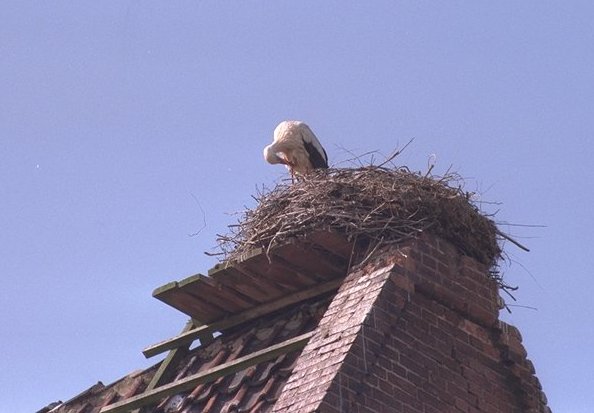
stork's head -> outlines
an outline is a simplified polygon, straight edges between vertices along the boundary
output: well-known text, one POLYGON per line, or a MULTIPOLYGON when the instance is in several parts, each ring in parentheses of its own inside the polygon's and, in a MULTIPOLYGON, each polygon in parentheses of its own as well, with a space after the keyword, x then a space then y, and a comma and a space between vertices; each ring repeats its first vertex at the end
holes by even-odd
POLYGON ((283 157, 279 156, 277 152, 275 151, 274 144, 272 144, 265 147, 263 152, 265 160, 269 163, 272 164, 283 164, 287 165, 288 163, 287 162, 283 157))

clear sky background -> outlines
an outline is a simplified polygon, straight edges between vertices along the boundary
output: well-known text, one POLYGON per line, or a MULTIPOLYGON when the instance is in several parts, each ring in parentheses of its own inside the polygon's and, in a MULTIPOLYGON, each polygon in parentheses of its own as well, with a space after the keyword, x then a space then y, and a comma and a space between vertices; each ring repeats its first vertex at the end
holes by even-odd
POLYGON ((307 121, 325 146, 333 164, 351 157, 343 148, 359 153, 374 150, 387 154, 415 137, 414 143, 396 161, 415 170, 426 170, 430 154, 437 156, 436 173, 443 173, 451 166, 467 179, 466 189, 480 193, 488 212, 498 210, 497 221, 546 227, 502 227, 532 249, 529 254, 507 244, 511 265, 504 266, 507 281, 520 287, 517 304, 536 308, 515 307, 504 319, 519 327, 554 412, 591 412, 594 404, 593 241, 594 24, 594 5, 589 1, 426 2, 422 1, 197 1, 159 2, 134 0, 37 2, 4 0, 0 8, 0 393, 0 413, 33 412, 56 399, 66 400, 100 380, 106 383, 159 360, 144 360, 140 349, 180 332, 186 316, 150 297, 154 288, 212 267, 217 260, 202 253, 213 249, 217 233, 226 232, 235 212, 254 205, 251 195, 263 184, 270 186, 286 175, 284 167, 265 165, 261 154, 279 120, 296 119, 307 121))

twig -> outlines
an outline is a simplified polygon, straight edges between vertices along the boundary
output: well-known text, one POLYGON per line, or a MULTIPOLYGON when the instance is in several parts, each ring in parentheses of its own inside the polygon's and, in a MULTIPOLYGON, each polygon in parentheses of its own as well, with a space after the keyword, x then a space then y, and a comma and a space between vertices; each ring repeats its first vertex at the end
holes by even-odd
POLYGON ((189 195, 191 195, 198 206, 201 212, 203 221, 202 226, 195 232, 188 235, 192 237, 199 235, 206 226, 206 222, 205 213, 199 201, 196 196, 192 193, 189 195))
POLYGON ((407 144, 406 144, 400 149, 395 150, 392 155, 391 155, 381 164, 376 167, 380 168, 390 162, 399 155, 413 142, 415 138, 414 137, 409 140, 407 144))
POLYGON ((511 242, 518 247, 523 250, 527 252, 530 252, 530 250, 526 247, 521 244, 517 241, 512 238, 508 235, 502 232, 498 229, 496 231, 498 235, 507 240, 511 242))
POLYGON ((507 307, 516 307, 528 309, 536 311, 538 311, 538 308, 530 306, 514 304, 506 304, 507 307))

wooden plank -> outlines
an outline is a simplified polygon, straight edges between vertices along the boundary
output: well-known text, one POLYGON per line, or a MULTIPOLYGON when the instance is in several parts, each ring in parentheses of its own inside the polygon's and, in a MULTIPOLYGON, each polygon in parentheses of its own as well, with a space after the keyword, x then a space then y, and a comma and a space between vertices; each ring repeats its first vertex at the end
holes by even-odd
POLYGON ((283 255, 277 255, 276 252, 273 256, 273 261, 276 265, 280 266, 286 270, 289 274, 293 274, 298 277, 305 277, 315 281, 313 283, 321 283, 335 277, 322 276, 318 274, 318 270, 309 270, 305 268, 306 264, 310 268, 312 266, 304 263, 303 265, 295 265, 294 262, 291 262, 285 259, 283 255))
POLYGON ((264 255, 262 255, 240 264, 242 268, 247 269, 254 274, 259 274, 258 283, 262 283, 264 281, 275 286, 281 292, 280 296, 305 288, 305 285, 294 278, 289 276, 283 269, 276 266, 264 255))
MULTIPOLYGON (((171 350, 165 359, 161 363, 161 364, 144 391, 151 390, 161 385, 163 382, 171 379, 170 366, 174 365, 188 353, 189 345, 184 347, 180 346, 171 350)), ((196 327, 193 321, 189 320, 182 331, 182 334, 192 330, 196 327)))
POLYGON ((284 282, 274 277, 270 276, 270 262, 266 255, 266 251, 260 248, 257 248, 243 255, 241 260, 234 263, 230 263, 218 266, 216 266, 214 271, 209 271, 209 275, 214 278, 217 278, 217 271, 224 271, 232 266, 246 277, 251 278, 252 282, 264 291, 268 293, 268 298, 274 297, 274 298, 282 296, 297 289, 296 287, 289 285, 286 281, 284 282))
POLYGON ((208 277, 198 274, 187 278, 179 282, 179 289, 193 296, 198 300, 204 301, 208 303, 213 307, 219 309, 222 314, 229 313, 233 313, 241 311, 250 306, 249 304, 246 306, 239 305, 236 301, 230 299, 230 297, 223 297, 221 291, 204 280, 208 277))
POLYGON ((164 398, 195 388, 197 385, 213 381, 220 377, 226 376, 243 370, 247 368, 272 359, 284 354, 303 348, 312 336, 314 332, 309 332, 245 356, 236 359, 232 361, 174 382, 157 388, 144 393, 101 408, 101 413, 121 413, 153 404, 164 398))
POLYGON ((349 261, 353 250, 353 242, 348 240, 345 235, 330 231, 318 231, 308 235, 307 239, 312 242, 323 247, 325 249, 349 261))
POLYGON ((211 268, 207 271, 207 275, 211 277, 216 276, 220 273, 224 272, 227 268, 231 268, 237 263, 233 262, 223 262, 217 264, 211 268))
POLYGON ((246 263, 238 263, 234 268, 243 275, 249 279, 257 286, 263 291, 267 292, 268 300, 286 295, 289 291, 275 283, 269 279, 264 277, 260 274, 256 272, 250 267, 248 267, 246 263))
POLYGON ((300 267, 308 269, 305 274, 312 272, 326 280, 341 276, 345 276, 349 260, 309 240, 293 240, 279 247, 273 249, 270 253, 272 263, 274 263, 274 257, 283 257, 285 261, 300 267))
POLYGON ((239 262, 222 263, 209 270, 210 278, 199 274, 181 281, 167 284, 155 290, 153 296, 171 306, 203 323, 208 323, 230 314, 243 311, 257 305, 262 304, 308 287, 322 281, 346 275, 347 261, 342 257, 352 244, 344 239, 341 235, 330 232, 319 232, 311 235, 308 240, 295 240, 271 250, 271 263, 262 249, 258 248, 246 253, 239 262), (331 254, 326 248, 332 249, 331 254))
MULTIPOLYGON (((267 275, 271 275, 276 282, 287 284, 292 288, 302 289, 304 286, 308 286, 320 283, 326 281, 332 277, 323 278, 316 275, 297 270, 290 265, 285 265, 289 262, 286 260, 279 260, 278 257, 291 257, 292 260, 302 250, 296 242, 291 242, 271 251, 269 256, 270 260, 268 266, 267 275)), ((307 260, 311 260, 311 257, 303 257, 307 260)))
POLYGON ((262 274, 266 278, 281 286, 285 289, 291 291, 297 291, 311 286, 316 284, 316 281, 306 277, 298 275, 298 274, 283 266, 273 260, 262 274))
POLYGON ((208 271, 208 276, 215 276, 216 272, 223 271, 228 268, 236 265, 237 263, 245 261, 250 259, 265 252, 265 250, 261 248, 255 248, 250 250, 240 256, 239 259, 232 261, 231 262, 227 261, 217 264, 208 271))
POLYGON ((160 287, 156 288, 153 292, 153 296, 159 295, 166 294, 176 289, 177 289, 178 283, 175 281, 166 284, 160 287))
POLYGON ((300 262, 314 262, 320 265, 320 271, 322 267, 325 273, 335 274, 339 276, 345 277, 348 265, 348 260, 334 254, 315 244, 301 244, 299 247, 304 255, 304 259, 300 262))
POLYGON ((243 305, 249 307, 253 306, 254 302, 251 298, 243 296, 236 291, 229 287, 224 285, 217 279, 209 276, 205 276, 200 274, 203 282, 207 284, 214 289, 220 292, 226 297, 230 295, 238 295, 238 301, 243 305))
POLYGON ((171 283, 167 285, 159 288, 153 292, 153 296, 158 299, 195 319, 199 320, 202 323, 210 322, 223 314, 222 310, 203 300, 198 299, 194 296, 178 288, 178 283, 171 283))
POLYGON ((148 358, 164 352, 173 348, 189 344, 199 337, 201 334, 224 330, 273 312, 286 307, 335 290, 342 284, 343 279, 338 279, 289 295, 277 300, 254 308, 208 325, 201 326, 172 338, 148 347, 143 352, 144 356, 148 358))
MULTIPOLYGON (((234 289, 243 295, 249 297, 258 303, 266 302, 270 300, 270 295, 254 282, 252 278, 248 277, 232 267, 216 273, 216 281, 229 288, 233 288, 234 289)), ((215 275, 210 277, 215 278, 215 275)))
POLYGON ((278 268, 278 271, 282 271, 287 277, 291 277, 299 283, 300 288, 303 288, 305 286, 309 286, 319 284, 328 280, 330 278, 324 278, 319 276, 313 272, 305 272, 301 270, 301 268, 296 267, 280 256, 274 255, 272 258, 272 264, 271 264, 274 268, 278 268))

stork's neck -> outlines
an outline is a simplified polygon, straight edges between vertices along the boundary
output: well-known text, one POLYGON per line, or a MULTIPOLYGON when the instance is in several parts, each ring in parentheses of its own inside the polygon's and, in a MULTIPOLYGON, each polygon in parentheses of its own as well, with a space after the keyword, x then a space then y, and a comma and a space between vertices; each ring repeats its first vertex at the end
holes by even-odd
POLYGON ((283 159, 276 154, 275 144, 272 144, 264 148, 264 157, 267 162, 271 164, 283 164, 285 163, 284 159, 283 159))

